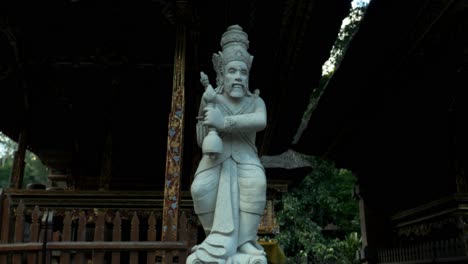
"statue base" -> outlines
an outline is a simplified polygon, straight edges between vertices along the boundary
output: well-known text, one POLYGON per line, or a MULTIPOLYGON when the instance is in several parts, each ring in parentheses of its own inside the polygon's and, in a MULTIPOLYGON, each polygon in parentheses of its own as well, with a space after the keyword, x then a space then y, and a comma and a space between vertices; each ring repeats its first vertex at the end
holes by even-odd
MULTIPOLYGON (((215 263, 222 264, 267 264, 267 261, 266 256, 262 255, 253 255, 242 253, 236 253, 236 254, 230 257, 226 260, 222 259, 218 260, 219 261, 215 263)), ((195 253, 192 253, 187 259, 186 264, 202 264, 205 262, 200 261, 197 257, 195 253)))

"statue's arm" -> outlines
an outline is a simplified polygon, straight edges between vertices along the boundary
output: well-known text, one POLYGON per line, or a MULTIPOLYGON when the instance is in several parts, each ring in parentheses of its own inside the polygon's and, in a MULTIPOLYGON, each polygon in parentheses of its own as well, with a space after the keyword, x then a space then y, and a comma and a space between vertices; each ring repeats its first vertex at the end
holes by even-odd
POLYGON ((197 120, 198 118, 198 121, 196 125, 196 129, 197 143, 200 148, 202 145, 203 140, 207 134, 208 132, 207 126, 203 124, 203 110, 206 105, 203 99, 202 98, 200 105, 197 120))
POLYGON ((197 143, 199 147, 202 147, 202 143, 204 139, 208 132, 208 127, 204 124, 205 120, 204 113, 204 109, 207 105, 207 103, 213 103, 216 99, 216 93, 215 91, 209 82, 208 76, 202 71, 200 73, 200 81, 204 88, 205 88, 205 92, 204 92, 200 103, 198 115, 197 117, 198 121, 196 125, 196 129, 197 143))
POLYGON ((266 107, 264 102, 259 96, 255 103, 255 110, 251 113, 238 115, 228 116, 224 117, 224 127, 220 130, 223 132, 228 132, 226 133, 235 132, 255 132, 263 130, 266 126, 267 120, 266 107))

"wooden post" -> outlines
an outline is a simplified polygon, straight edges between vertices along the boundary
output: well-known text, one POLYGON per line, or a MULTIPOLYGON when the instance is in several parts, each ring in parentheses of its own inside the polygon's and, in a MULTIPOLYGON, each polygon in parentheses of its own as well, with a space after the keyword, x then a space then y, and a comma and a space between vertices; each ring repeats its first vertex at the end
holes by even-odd
MULTIPOLYGON (((130 240, 130 241, 134 242, 138 242, 139 240, 140 222, 136 211, 135 211, 131 221, 130 240)), ((134 251, 131 251, 130 254, 130 264, 138 264, 138 252, 134 251)))
MULTIPOLYGON (((46 246, 48 242, 54 241, 53 240, 53 224, 54 212, 52 211, 46 211, 43 216, 41 222, 41 229, 40 236, 42 240, 43 246, 46 246)), ((44 264, 48 264, 51 263, 51 251, 48 250, 44 247, 42 252, 40 256, 40 263, 44 264)))
MULTIPOLYGON (((22 200, 20 200, 20 202, 16 210, 15 228, 14 239, 14 243, 23 243, 24 241, 24 236, 23 238, 24 232, 24 214, 25 206, 22 200)), ((13 256, 13 264, 21 264, 22 262, 22 253, 20 252, 16 252, 13 256)))
MULTIPOLYGON (((1 212, 1 217, 0 238, 0 244, 7 244, 11 242, 10 239, 10 234, 12 227, 10 222, 11 220, 12 210, 10 207, 12 203, 11 197, 8 195, 4 195, 2 191, 1 200, 2 205, 1 207, 2 211, 1 212)), ((1 255, 0 256, 0 263, 8 263, 9 259, 7 255, 3 254, 1 255)))
MULTIPOLYGON (((155 212, 151 212, 150 216, 148 220, 147 240, 147 241, 152 242, 156 241, 156 234, 157 236, 156 227, 156 219, 154 213, 155 212)), ((155 262, 155 251, 152 250, 147 252, 147 264, 154 264, 155 262)))
MULTIPOLYGON (((185 212, 182 212, 179 223, 180 225, 179 240, 185 242, 185 241, 189 243, 189 225, 187 217, 185 212)), ((179 251, 178 254, 179 259, 179 263, 185 263, 187 258, 187 251, 179 251)))
POLYGON ((182 170, 183 131, 184 123, 184 106, 185 102, 184 91, 185 61, 186 39, 186 30, 184 25, 180 23, 177 25, 176 40, 176 45, 174 61, 173 84, 173 88, 171 110, 169 117, 166 162, 165 184, 164 197, 163 218, 161 238, 162 241, 177 241, 178 218, 180 195, 180 178, 182 170))
POLYGON ((369 254, 368 249, 368 240, 367 233, 368 225, 366 216, 367 210, 367 208, 363 197, 362 196, 361 189, 359 185, 356 185, 354 189, 355 199, 356 197, 359 201, 360 222, 361 236, 361 248, 359 252, 359 258, 362 264, 367 264, 369 263, 368 254, 369 254))
MULTIPOLYGON (((72 219, 71 212, 67 211, 65 214, 65 217, 63 221, 63 228, 62 241, 64 241, 68 242, 72 240, 72 219)), ((60 263, 63 264, 69 264, 70 262, 70 252, 68 251, 62 251, 60 257, 60 263)))
MULTIPOLYGON (((35 206, 31 216, 30 240, 30 242, 38 242, 39 240, 40 217, 40 210, 38 206, 35 206)), ((37 252, 31 252, 33 253, 28 253, 27 258, 27 262, 28 264, 33 263, 37 263, 37 252)), ((69 263, 63 262, 63 264, 67 264, 69 263)))
POLYGON ((26 129, 23 129, 20 133, 18 143, 17 150, 15 151, 12 170, 11 173, 10 183, 10 187, 16 189, 20 189, 22 186, 25 164, 25 157, 27 141, 27 134, 26 129))
MULTIPOLYGON (((86 226, 87 220, 84 211, 81 211, 80 214, 78 221, 78 224, 77 237, 76 241, 81 242, 86 241, 86 226)), ((84 264, 88 261, 85 260, 85 256, 84 252, 77 252, 77 254, 75 256, 75 263, 78 264, 84 264)))
MULTIPOLYGON (((97 214, 97 218, 95 222, 94 239, 94 241, 104 241, 105 223, 105 212, 102 211, 97 214)), ((100 250, 93 250, 93 263, 103 263, 104 261, 104 252, 100 250)))
MULTIPOLYGON (((120 242, 121 240, 121 217, 119 212, 117 211, 114 217, 113 224, 113 230, 112 241, 115 242, 120 242)), ((112 252, 112 264, 119 264, 120 262, 120 252, 112 252)))

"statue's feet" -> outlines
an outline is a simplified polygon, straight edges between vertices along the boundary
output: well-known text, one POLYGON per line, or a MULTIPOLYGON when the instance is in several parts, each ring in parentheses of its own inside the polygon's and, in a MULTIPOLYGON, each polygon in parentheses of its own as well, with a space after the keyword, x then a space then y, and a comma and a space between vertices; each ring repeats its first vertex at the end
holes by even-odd
POLYGON ((199 245, 196 245, 191 248, 191 253, 194 253, 199 247, 199 245))
POLYGON ((191 253, 193 254, 189 255, 187 259, 186 260, 186 264, 203 264, 203 262, 197 258, 196 254, 191 253))
POLYGON ((238 252, 241 253, 257 256, 260 255, 266 255, 266 254, 263 249, 261 249, 257 247, 251 242, 247 242, 238 248, 238 252))
POLYGON ((268 262, 265 255, 255 255, 240 253, 236 253, 236 254, 232 256, 227 260, 226 264, 236 264, 240 263, 245 264, 267 264, 268 262))
POLYGON ((222 259, 211 259, 207 260, 205 259, 204 261, 200 259, 200 256, 198 256, 197 252, 192 252, 194 253, 190 254, 186 260, 186 264, 198 264, 211 263, 222 264, 226 264, 226 260, 222 259))

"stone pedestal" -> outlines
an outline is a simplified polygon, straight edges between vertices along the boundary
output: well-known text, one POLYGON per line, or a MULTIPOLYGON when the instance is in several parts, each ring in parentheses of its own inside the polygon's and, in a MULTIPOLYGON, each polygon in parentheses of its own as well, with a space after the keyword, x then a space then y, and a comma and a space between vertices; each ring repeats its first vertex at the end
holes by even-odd
MULTIPOLYGON (((254 256, 247 254, 237 253, 229 258, 224 262, 218 264, 267 264, 267 260, 265 256, 262 255, 254 256)), ((195 254, 191 254, 187 259, 186 263, 189 264, 200 264, 204 263, 196 258, 195 254)))

